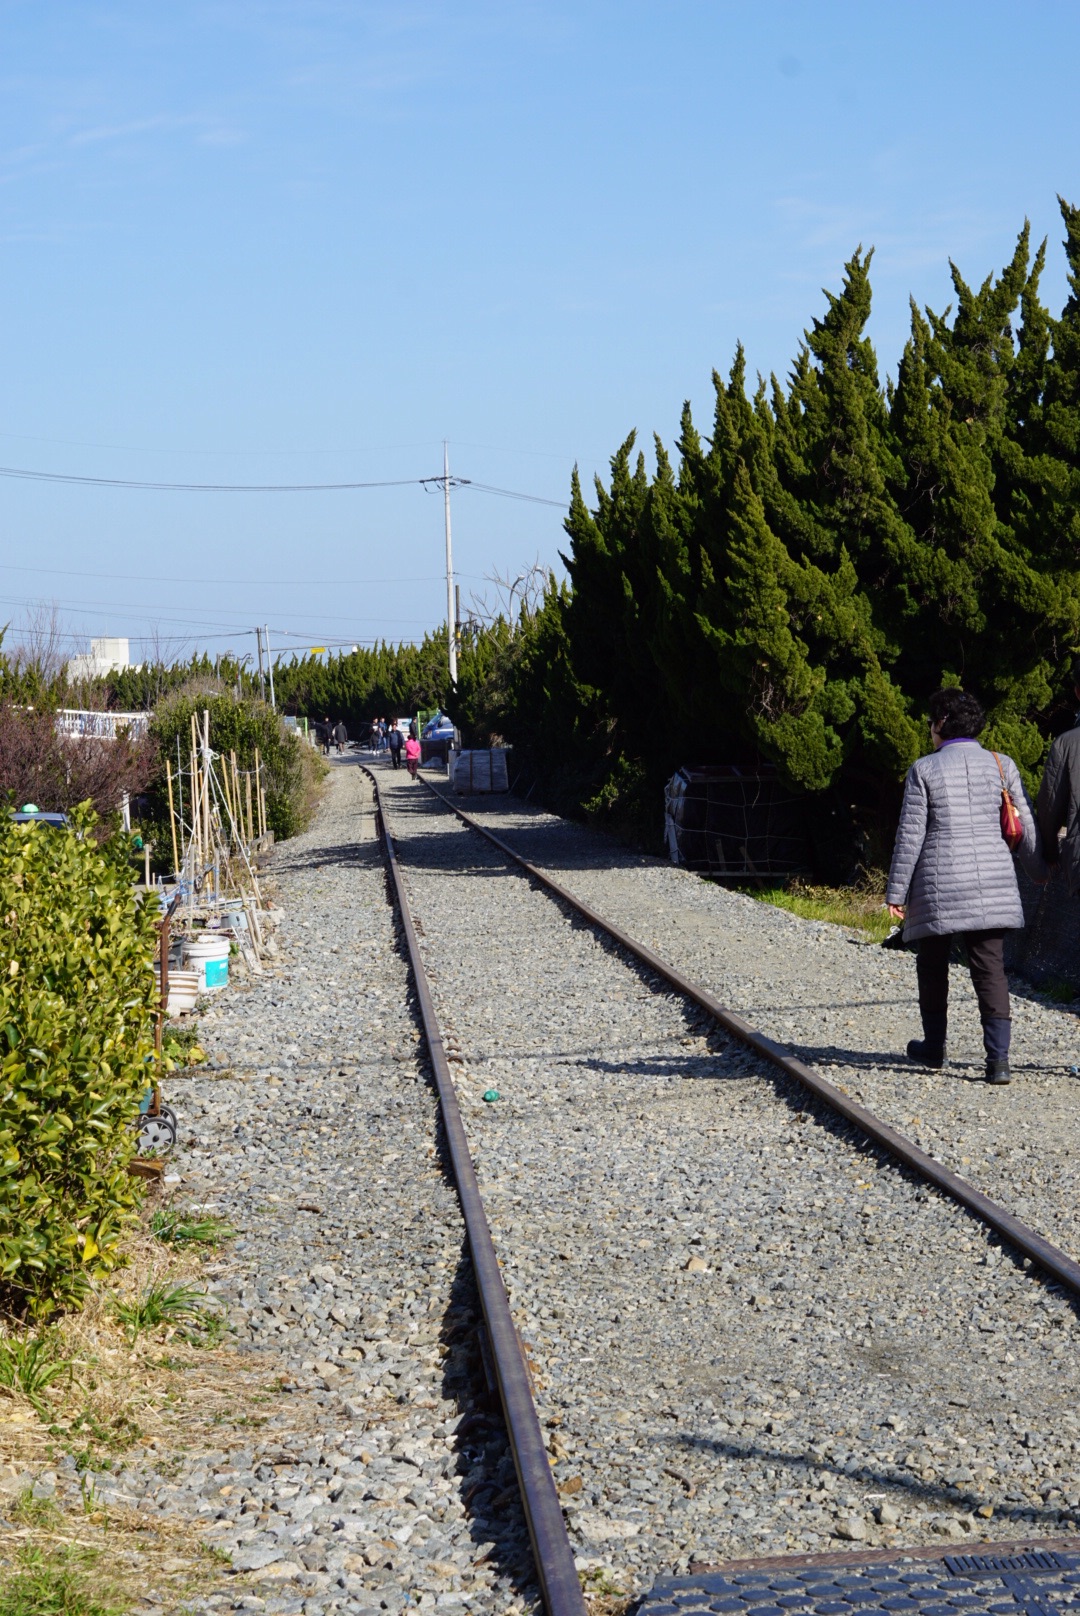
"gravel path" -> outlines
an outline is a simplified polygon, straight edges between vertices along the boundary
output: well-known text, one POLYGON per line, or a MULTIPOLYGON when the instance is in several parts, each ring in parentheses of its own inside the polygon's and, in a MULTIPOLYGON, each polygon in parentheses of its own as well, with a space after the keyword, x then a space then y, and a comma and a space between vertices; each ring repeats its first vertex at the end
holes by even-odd
POLYGON ((277 850, 272 871, 282 918, 276 969, 220 996, 199 1022, 213 1063, 228 1074, 173 1082, 170 1095, 182 1121, 180 1204, 210 1206, 242 1233, 209 1271, 248 1363, 253 1354, 267 1380, 280 1375, 265 1429, 224 1431, 219 1451, 175 1454, 169 1476, 135 1465, 124 1483, 148 1507, 205 1522, 205 1540, 232 1555, 230 1590, 204 1602, 206 1608, 315 1613, 425 1610, 516 1613, 536 1604, 525 1531, 501 1426, 490 1414, 475 1344, 476 1307, 456 1197, 436 1152, 436 1105, 419 1056, 418 1035, 374 829, 370 784, 352 764, 335 768, 314 829, 277 850))
POLYGON ((789 1048, 1068 1252, 1080 1260, 1080 1030, 1075 1012, 1056 1006, 1023 984, 1013 984, 1013 1085, 993 1090, 980 1081, 984 1056, 976 1004, 966 969, 951 969, 949 1063, 942 1073, 918 1069, 902 1056, 908 1039, 919 1036, 914 954, 865 946, 840 927, 801 919, 657 860, 633 854, 599 834, 505 798, 472 798, 461 804, 539 866, 789 1048))
MULTIPOLYGON (((581 1563, 626 1574, 634 1589, 691 1561, 841 1546, 1050 1534, 1080 1515, 1080 1421, 1075 1414, 1078 1318, 1058 1293, 1016 1264, 978 1224, 865 1149, 774 1069, 764 1067, 518 874, 421 787, 385 774, 388 805, 443 1023, 461 1044, 461 1104, 516 1317, 532 1355, 559 1486, 581 1563)), ((909 966, 737 898, 502 800, 482 810, 594 902, 670 956, 696 919, 687 959, 740 1010, 786 1038, 814 1005, 833 1038, 846 1020, 875 1047, 878 1008, 907 1025, 909 966)), ((988 1120, 982 1149, 994 1148, 997 1093, 957 1087, 958 1102, 988 1120)), ((919 1079, 921 1113, 935 1085, 919 1079)))

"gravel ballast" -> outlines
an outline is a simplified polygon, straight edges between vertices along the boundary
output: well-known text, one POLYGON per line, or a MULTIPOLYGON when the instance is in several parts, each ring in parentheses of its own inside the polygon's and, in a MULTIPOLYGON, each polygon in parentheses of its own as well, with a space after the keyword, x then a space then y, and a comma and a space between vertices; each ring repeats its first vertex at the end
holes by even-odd
MULTIPOLYGON (((168 1096, 180 1116, 181 1144, 171 1163, 177 1204, 210 1208, 241 1233, 206 1271, 246 1363, 257 1362, 270 1390, 264 1427, 223 1429, 217 1450, 173 1453, 167 1473, 148 1456, 131 1458, 123 1486, 142 1508, 204 1523, 203 1538, 232 1559, 224 1591, 200 1602, 199 1608, 296 1613, 435 1611, 518 1612, 537 1606, 531 1561, 504 1434, 487 1398, 476 1343, 476 1305, 458 1204, 438 1151, 436 1102, 427 1075, 374 825, 371 784, 352 764, 335 766, 314 829, 276 849, 271 878, 282 913, 274 968, 217 996, 199 1022, 215 1073, 172 1080, 168 1096)), ((93 1479, 105 1505, 115 1484, 107 1474, 93 1479)))
MULTIPOLYGON (((612 1567, 637 1588, 692 1561, 808 1550, 1045 1535, 1068 1529, 1080 1508, 1075 1397, 1076 1314, 1056 1290, 1015 1262, 977 1222, 862 1145, 775 1069, 764 1066, 509 866, 424 789, 387 774, 381 779, 441 1018, 462 1052, 459 1089, 480 1181, 518 1324, 533 1359, 541 1410, 574 1543, 584 1568, 612 1567)), ((853 1044, 889 1037, 888 1016, 909 1026, 908 964, 855 946, 829 928, 796 921, 500 798, 466 804, 601 910, 719 991, 733 1007, 818 1062, 822 1051, 803 1010, 813 1004, 834 1034, 851 1019, 853 1044), (690 913, 693 943, 680 958, 671 944, 690 913)), ((989 1107, 1000 1096, 964 1085, 959 1103, 984 1112, 983 1150, 1014 1144, 989 1107)), ((893 1115, 933 1149, 948 1127, 943 1104, 931 1124, 893 1115)), ((921 1110, 933 1082, 918 1076, 921 1110)))
POLYGON ((1080 1258, 1080 1036, 1076 1012, 1063 1009, 1022 982, 1013 982, 1013 1084, 994 1089, 981 1081, 984 1057, 976 1003, 967 970, 956 964, 950 970, 949 1063, 943 1071, 926 1071, 903 1058, 907 1041, 922 1034, 917 1009, 914 954, 867 945, 855 931, 798 917, 653 858, 628 851, 606 837, 508 798, 469 798, 460 804, 532 862, 810 1064, 1074 1257, 1080 1258))
MULTIPOLYGON (((590 1591, 636 1595, 661 1575, 732 1557, 1055 1535, 1080 1518, 1080 1418, 1076 1410, 1077 1319, 1071 1306, 955 1207, 899 1171, 517 872, 422 786, 378 769, 454 1069, 470 1143, 515 1317, 534 1371, 540 1415, 578 1564, 590 1591)), ((280 913, 273 964, 217 996, 199 1017, 211 1068, 169 1081, 182 1139, 170 1165, 174 1205, 211 1210, 240 1232, 204 1270, 233 1330, 239 1410, 210 1446, 127 1453, 123 1470, 85 1476, 101 1501, 192 1524, 231 1564, 198 1608, 306 1616, 420 1609, 517 1615, 539 1603, 510 1457, 486 1388, 476 1340, 477 1308, 457 1200, 443 1163, 436 1108, 375 830, 370 784, 351 761, 335 765, 314 828, 275 851, 269 878, 280 913), (257 1421, 247 1391, 253 1373, 265 1392, 257 1421)), ((841 933, 772 911, 507 799, 468 802, 527 853, 755 1022, 822 1065, 841 1082, 1022 1213, 1071 1216, 1045 1162, 1068 1147, 1065 1063, 1073 1019, 1028 999, 1018 1001, 1018 1047, 1039 1073, 1004 1094, 886 1064, 895 1028, 910 1035, 914 979, 907 959, 852 946, 841 933), (1040 1050, 1062 1048, 1056 1073, 1040 1050)), ((56 1491, 78 1490, 73 1460, 63 1462, 56 1491)))

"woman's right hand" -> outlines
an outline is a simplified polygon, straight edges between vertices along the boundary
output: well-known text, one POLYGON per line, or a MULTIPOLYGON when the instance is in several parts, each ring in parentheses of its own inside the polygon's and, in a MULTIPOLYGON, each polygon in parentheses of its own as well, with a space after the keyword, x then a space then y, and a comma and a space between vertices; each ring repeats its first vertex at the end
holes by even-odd
POLYGON ((905 906, 901 905, 887 904, 888 912, 892 919, 898 922, 903 922, 905 915, 905 906))

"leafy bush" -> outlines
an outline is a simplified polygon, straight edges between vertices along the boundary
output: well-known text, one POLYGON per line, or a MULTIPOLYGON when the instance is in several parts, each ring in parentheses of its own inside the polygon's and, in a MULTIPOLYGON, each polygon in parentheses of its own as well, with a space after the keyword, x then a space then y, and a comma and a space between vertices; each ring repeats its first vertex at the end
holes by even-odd
MULTIPOLYGON (((203 709, 210 711, 210 742, 214 752, 226 755, 235 750, 240 770, 254 769, 255 751, 259 751, 266 797, 267 826, 279 840, 296 834, 308 824, 317 800, 317 787, 325 770, 314 749, 285 727, 277 713, 254 696, 239 698, 227 692, 196 693, 184 692, 169 698, 158 707, 150 730, 163 760, 168 758, 175 774, 178 762, 185 770, 190 766, 191 720, 193 714, 200 725, 203 709)), ((163 801, 156 805, 156 815, 164 819, 167 811, 163 801)))
POLYGON ((98 847, 92 836, 97 818, 87 803, 74 810, 70 829, 17 823, 0 813, 0 1195, 0 1282, 10 1309, 41 1315, 78 1301, 88 1279, 104 1276, 119 1262, 118 1243, 138 1200, 138 1184, 125 1170, 137 1144, 132 1122, 147 1086, 153 1045, 155 906, 137 907, 123 847, 113 841, 98 847))

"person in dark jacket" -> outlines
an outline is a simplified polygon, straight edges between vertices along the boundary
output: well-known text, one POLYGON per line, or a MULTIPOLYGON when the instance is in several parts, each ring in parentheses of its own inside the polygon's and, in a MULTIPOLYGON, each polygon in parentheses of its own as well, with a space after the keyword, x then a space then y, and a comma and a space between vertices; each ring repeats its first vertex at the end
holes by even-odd
POLYGON ((398 726, 396 719, 392 719, 388 737, 392 766, 396 770, 400 768, 402 748, 404 743, 404 738, 398 726))
POLYGON ((333 730, 333 737, 339 755, 343 753, 348 740, 347 730, 342 720, 339 720, 333 730))
POLYGON ((1008 790, 1019 814, 1024 836, 1018 851, 1034 880, 1046 879, 1034 817, 1013 759, 983 749, 977 740, 986 718, 976 697, 955 687, 936 691, 929 700, 930 734, 935 751, 914 763, 907 777, 886 894, 890 914, 904 921, 904 939, 918 941, 917 982, 924 1037, 907 1044, 908 1057, 926 1066, 940 1069, 946 1057, 949 952, 955 936, 964 938, 982 1023, 988 1083, 1008 1083, 1011 1012, 1003 958, 1004 932, 1024 926, 1024 919, 1012 854, 1003 836, 1000 819, 1003 787, 1008 790))
MULTIPOLYGON (((1070 895, 1080 895, 1080 712, 1073 727, 1055 739, 1051 746, 1037 798, 1037 814, 1044 856, 1048 864, 1059 864, 1070 895)), ((1080 658, 1071 668, 1075 697, 1080 701, 1080 658)))

